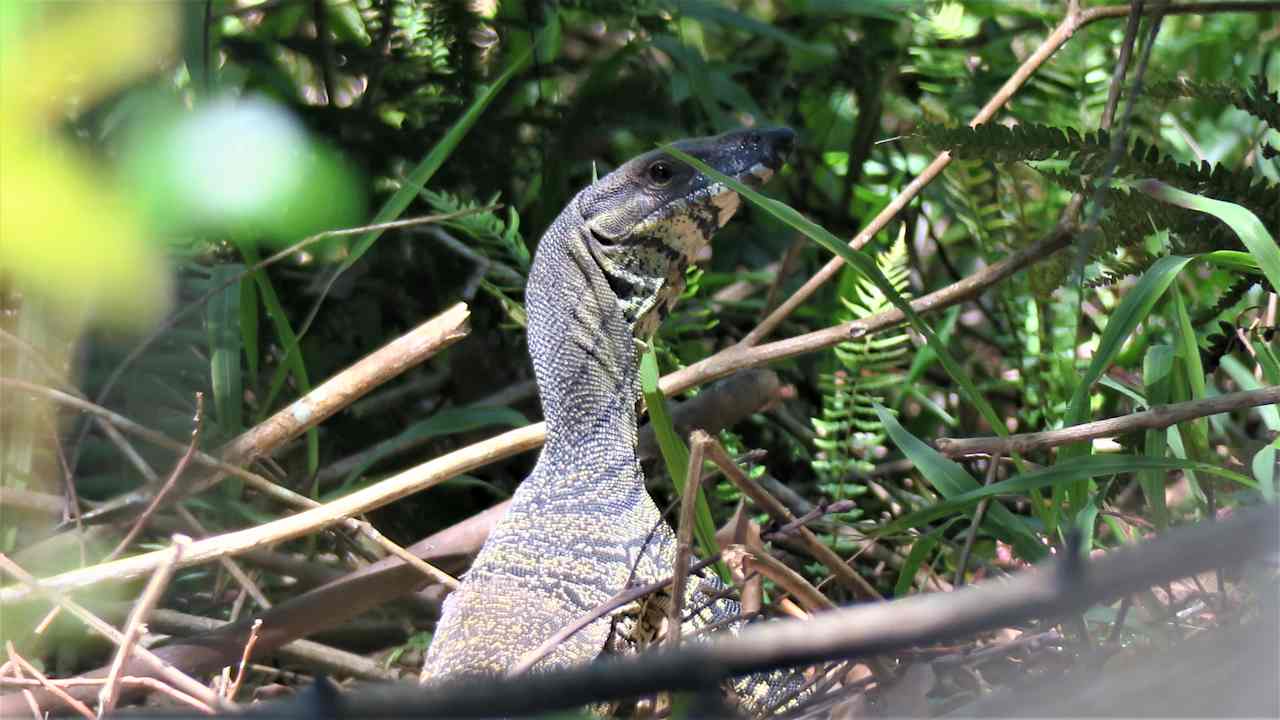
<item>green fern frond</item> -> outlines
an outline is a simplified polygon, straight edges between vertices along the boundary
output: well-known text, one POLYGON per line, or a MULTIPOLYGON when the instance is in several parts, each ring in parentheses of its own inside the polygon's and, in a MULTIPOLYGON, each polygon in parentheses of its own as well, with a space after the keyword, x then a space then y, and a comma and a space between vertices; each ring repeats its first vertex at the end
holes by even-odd
MULTIPOLYGON (((522 291, 526 283, 530 262, 530 254, 519 231, 519 216, 514 208, 508 207, 505 221, 493 211, 478 212, 445 221, 443 225, 463 236, 469 248, 478 253, 487 261, 479 288, 496 300, 506 316, 516 326, 525 327, 527 320, 523 305, 512 296, 522 291)), ((500 196, 496 194, 483 203, 446 192, 423 189, 420 194, 435 213, 448 214, 497 204, 500 196)))
POLYGON ((1000 241, 1010 222, 1004 215, 1000 199, 999 179, 996 168, 990 162, 982 161, 960 160, 951 163, 943 173, 942 182, 944 203, 981 247, 990 248, 994 241, 1000 241))
MULTIPOLYGON (((514 208, 508 207, 506 220, 501 219, 492 211, 475 213, 446 221, 445 225, 458 231, 476 241, 477 247, 491 260, 511 265, 523 277, 527 274, 531 261, 531 255, 519 231, 519 216, 514 208)), ((497 204, 500 197, 497 193, 484 202, 462 198, 447 192, 424 189, 420 193, 435 213, 446 214, 489 206, 497 204)))
MULTIPOLYGON (((834 349, 840 368, 819 378, 819 387, 823 393, 821 415, 811 420, 817 436, 814 441, 818 453, 810 466, 825 483, 823 489, 837 499, 847 499, 862 493, 846 479, 868 473, 872 468, 871 459, 884 444, 885 436, 873 406, 884 401, 880 393, 900 384, 910 348, 909 338, 905 330, 841 343, 834 349)), ((862 318, 893 307, 883 293, 866 279, 847 274, 841 284, 839 320, 846 321, 862 318)), ((895 289, 906 296, 909 280, 908 255, 904 229, 893 244, 877 256, 878 265, 895 289)))
MULTIPOLYGON (((996 162, 1036 162, 1042 175, 1067 190, 1100 199, 1107 211, 1098 227, 1101 240, 1092 246, 1089 261, 1102 264, 1099 276, 1088 283, 1092 287, 1110 284, 1125 276, 1142 272, 1157 258, 1144 247, 1145 238, 1159 230, 1170 231, 1169 250, 1182 255, 1239 247, 1238 236, 1210 216, 1175 207, 1124 189, 1125 181, 1156 176, 1185 190, 1240 204, 1254 212, 1273 233, 1280 230, 1280 188, 1249 172, 1215 166, 1178 163, 1139 138, 1119 157, 1113 174, 1118 186, 1098 192, 1093 185, 1111 159, 1110 135, 1104 131, 1081 133, 1073 129, 1027 124, 1010 127, 992 123, 974 128, 925 126, 921 133, 932 145, 949 150, 962 162, 992 157, 996 162)), ((1067 275, 1060 273, 1055 276, 1062 281, 1067 275)), ((964 223, 964 213, 957 213, 964 223)))
POLYGON ((1150 98, 1168 100, 1187 98, 1201 100, 1217 106, 1234 106, 1258 118, 1274 129, 1280 130, 1280 90, 1269 92, 1263 74, 1256 74, 1250 87, 1244 88, 1224 83, 1200 82, 1184 79, 1153 84, 1146 92, 1150 98))

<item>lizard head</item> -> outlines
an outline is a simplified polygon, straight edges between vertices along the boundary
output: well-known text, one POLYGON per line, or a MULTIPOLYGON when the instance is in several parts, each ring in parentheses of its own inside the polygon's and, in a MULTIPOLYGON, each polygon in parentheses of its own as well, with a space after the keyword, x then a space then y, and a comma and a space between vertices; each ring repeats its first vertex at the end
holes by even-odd
MULTIPOLYGON (((634 158, 584 190, 577 198, 577 206, 588 232, 584 238, 617 297, 618 306, 636 337, 646 338, 655 331, 662 314, 669 309, 684 288, 684 270, 734 214, 741 202, 738 194, 659 149, 634 158)), ((787 128, 738 130, 716 136, 690 139, 674 143, 675 147, 717 170, 752 187, 759 187, 780 168, 794 143, 795 133, 787 128)))

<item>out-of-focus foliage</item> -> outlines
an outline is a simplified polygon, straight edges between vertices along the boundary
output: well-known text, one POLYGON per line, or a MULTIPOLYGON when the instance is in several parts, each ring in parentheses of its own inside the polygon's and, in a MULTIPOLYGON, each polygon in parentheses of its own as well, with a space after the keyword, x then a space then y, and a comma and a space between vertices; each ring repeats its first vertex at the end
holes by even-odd
POLYGON ((164 5, 94 5, 67 12, 30 3, 5 3, 0 14, 0 164, 0 267, 30 296, 47 296, 68 312, 77 314, 90 305, 99 316, 122 325, 143 325, 157 318, 167 307, 169 279, 130 196, 120 191, 107 171, 57 133, 59 124, 78 107, 92 106, 160 63, 174 46, 174 12, 164 5), (96 59, 91 65, 81 62, 86 56, 96 59))

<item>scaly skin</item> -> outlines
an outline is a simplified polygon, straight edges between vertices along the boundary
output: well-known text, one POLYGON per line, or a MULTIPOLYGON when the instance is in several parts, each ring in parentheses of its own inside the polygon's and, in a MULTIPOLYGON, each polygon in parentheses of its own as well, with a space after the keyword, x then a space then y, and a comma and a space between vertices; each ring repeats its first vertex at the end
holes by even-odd
MULTIPOLYGON (((532 474, 518 487, 506 517, 497 525, 457 590, 448 597, 423 669, 423 683, 454 676, 503 674, 549 637, 632 583, 647 583, 671 576, 676 540, 647 491, 637 455, 638 339, 648 338, 682 290, 685 267, 736 210, 739 196, 661 153, 653 152, 632 160, 574 197, 541 239, 525 293, 530 349, 547 427, 546 443, 532 474)), ((758 186, 779 168, 794 136, 789 130, 735 132, 676 145, 726 174, 758 186)), ((537 664, 535 670, 591 661, 604 649, 611 622, 604 617, 572 636, 537 664)), ((689 623, 694 627, 739 613, 734 601, 718 600, 689 623)), ((700 607, 706 602, 694 581, 686 607, 700 607)), ((767 697, 744 698, 752 707, 767 697)))

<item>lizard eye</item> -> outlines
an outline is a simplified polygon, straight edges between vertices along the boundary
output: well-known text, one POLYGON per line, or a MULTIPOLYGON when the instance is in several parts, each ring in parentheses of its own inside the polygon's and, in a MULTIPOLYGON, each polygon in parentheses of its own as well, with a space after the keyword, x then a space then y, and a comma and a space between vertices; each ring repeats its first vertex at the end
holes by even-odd
POLYGON ((655 184, 661 186, 667 184, 672 178, 674 173, 670 163, 661 160, 655 162, 649 166, 648 171, 649 179, 655 184))

